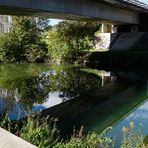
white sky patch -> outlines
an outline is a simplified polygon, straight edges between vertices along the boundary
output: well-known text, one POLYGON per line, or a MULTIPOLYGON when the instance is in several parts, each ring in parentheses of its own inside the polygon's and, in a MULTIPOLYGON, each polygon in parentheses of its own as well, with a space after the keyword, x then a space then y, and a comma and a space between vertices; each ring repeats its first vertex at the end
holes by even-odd
POLYGON ((148 0, 138 0, 141 2, 148 4, 148 0))
POLYGON ((140 108, 139 106, 139 109, 148 111, 148 102, 144 103, 140 108))
POLYGON ((50 23, 48 23, 52 26, 53 26, 59 23, 60 22, 64 20, 58 19, 50 19, 50 23))
POLYGON ((49 93, 49 95, 47 101, 42 104, 34 104, 34 107, 39 106, 41 106, 45 108, 49 108, 59 104, 62 103, 62 98, 59 97, 59 93, 57 92, 53 93, 49 93))
POLYGON ((145 103, 134 111, 132 112, 134 113, 132 113, 125 118, 125 120, 135 120, 139 118, 144 119, 148 119, 148 102, 145 102, 145 103))

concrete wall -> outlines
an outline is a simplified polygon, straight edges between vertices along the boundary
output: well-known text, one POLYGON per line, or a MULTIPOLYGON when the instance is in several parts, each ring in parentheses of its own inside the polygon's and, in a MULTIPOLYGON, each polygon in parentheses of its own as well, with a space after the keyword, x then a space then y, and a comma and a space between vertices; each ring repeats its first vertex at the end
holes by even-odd
POLYGON ((143 40, 143 37, 145 33, 143 32, 138 32, 136 33, 121 33, 111 34, 111 39, 110 50, 125 50, 142 48, 143 47, 138 44, 138 43, 142 38, 143 40))
POLYGON ((0 129, 0 148, 36 148, 38 147, 34 146, 18 137, 12 134, 1 128, 0 129))
POLYGON ((72 19, 92 19, 104 21, 116 22, 125 23, 138 24, 139 22, 139 15, 136 11, 128 10, 124 8, 116 7, 113 5, 94 0, 90 1, 91 0, 0 0, 0 14, 16 15, 26 15, 41 16, 53 18, 72 19))
POLYGON ((138 50, 148 50, 148 33, 144 32, 139 32, 135 33, 133 32, 131 33, 100 33, 98 36, 98 43, 97 41, 95 48, 98 50, 96 51, 113 50, 131 50, 129 49, 138 50))
POLYGON ((109 50, 111 41, 111 33, 101 33, 96 37, 98 38, 98 42, 96 43, 95 47, 97 51, 105 51, 109 50))

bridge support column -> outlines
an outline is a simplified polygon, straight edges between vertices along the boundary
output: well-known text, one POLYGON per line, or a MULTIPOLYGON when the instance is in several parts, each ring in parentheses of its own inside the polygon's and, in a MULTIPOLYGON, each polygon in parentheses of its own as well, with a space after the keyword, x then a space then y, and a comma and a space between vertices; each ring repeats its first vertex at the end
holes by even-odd
POLYGON ((117 26, 112 24, 102 24, 101 32, 104 33, 117 33, 117 26))
POLYGON ((101 32, 103 33, 107 33, 111 32, 112 26, 111 28, 111 24, 102 24, 101 32))

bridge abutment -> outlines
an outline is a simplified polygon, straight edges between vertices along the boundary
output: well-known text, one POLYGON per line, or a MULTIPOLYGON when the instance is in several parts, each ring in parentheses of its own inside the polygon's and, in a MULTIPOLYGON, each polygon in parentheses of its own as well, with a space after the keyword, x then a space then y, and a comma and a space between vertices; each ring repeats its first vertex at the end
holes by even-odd
POLYGON ((102 24, 102 28, 101 32, 98 37, 100 41, 96 46, 97 48, 97 50, 134 50, 138 50, 147 51, 148 49, 148 14, 147 14, 142 15, 141 13, 140 18, 140 24, 102 24))

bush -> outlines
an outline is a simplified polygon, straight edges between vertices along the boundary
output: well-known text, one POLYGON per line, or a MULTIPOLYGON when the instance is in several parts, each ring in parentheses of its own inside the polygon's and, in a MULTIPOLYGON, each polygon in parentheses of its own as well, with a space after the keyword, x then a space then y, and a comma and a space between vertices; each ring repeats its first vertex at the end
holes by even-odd
POLYGON ((2 34, 0 37, 0 60, 4 62, 14 62, 18 60, 18 58, 21 58, 21 56, 19 57, 17 56, 22 54, 21 53, 19 46, 20 46, 20 43, 16 41, 14 36, 10 33, 6 33, 8 34, 2 34), (13 36, 14 38, 11 37, 13 36))
POLYGON ((73 49, 70 49, 69 44, 67 42, 60 40, 59 34, 58 33, 54 31, 50 31, 48 35, 48 41, 49 39, 48 46, 48 55, 51 61, 56 61, 58 63, 72 60, 72 58, 75 52, 74 53, 73 49))
POLYGON ((78 134, 74 134, 69 141, 65 142, 61 142, 57 143, 58 144, 53 147, 56 148, 96 148, 100 147, 105 148, 113 147, 114 143, 114 141, 110 138, 112 137, 106 137, 105 134, 107 131, 111 129, 111 128, 106 129, 104 132, 99 135, 95 133, 88 133, 85 137, 82 133, 82 130, 84 129, 81 128, 78 134))
POLYGON ((32 44, 34 45, 26 46, 25 52, 25 56, 28 62, 32 62, 30 63, 37 62, 45 62, 46 58, 46 48, 44 47, 42 47, 38 45, 32 44))
POLYGON ((48 19, 44 19, 29 17, 24 16, 20 17, 14 16, 12 18, 12 27, 10 32, 5 34, 2 34, 0 37, 0 60, 3 62, 22 62, 26 61, 33 62, 40 62, 44 61, 45 55, 47 51, 46 47, 45 49, 46 44, 42 42, 42 36, 43 30, 45 30, 48 25, 49 20, 48 19))
MULTIPOLYGON (((64 141, 60 139, 59 132, 56 127, 56 125, 57 119, 53 120, 54 119, 45 118, 41 118, 41 119, 33 117, 28 117, 26 121, 25 121, 21 124, 18 122, 11 122, 7 115, 2 117, 4 118, 0 118, 0 125, 1 127, 6 129, 27 141, 39 147, 40 148, 99 148, 97 147, 104 148, 114 148, 116 143, 114 137, 105 136, 107 132, 111 132, 112 128, 110 127, 100 134, 93 133, 89 133, 86 135, 83 134, 83 126, 78 133, 74 132, 74 133, 70 139, 64 141)), ((140 125, 139 129, 135 130, 134 124, 135 123, 131 122, 128 127, 123 127, 122 131, 123 137, 122 139, 115 139, 121 141, 122 141, 120 148, 144 148, 148 147, 144 142, 144 139, 141 133, 142 126, 140 125)))
POLYGON ((27 125, 23 126, 23 128, 22 128, 20 136, 25 140, 33 144, 34 145, 38 146, 40 148, 49 148, 55 146, 59 139, 59 133, 56 127, 56 121, 53 121, 51 120, 52 123, 51 124, 48 124, 47 120, 49 119, 47 118, 42 119, 42 121, 38 119, 35 119, 31 117, 29 117, 27 121, 27 125), (52 124, 52 127, 51 125, 52 124))
POLYGON ((49 30, 48 37, 48 54, 50 58, 50 60, 54 61, 65 62, 70 62, 76 60, 76 58, 79 52, 85 49, 89 50, 93 46, 95 39, 95 33, 100 27, 101 26, 97 23, 99 22, 92 22, 94 23, 87 21, 83 22, 79 21, 64 21, 53 27, 49 30))

